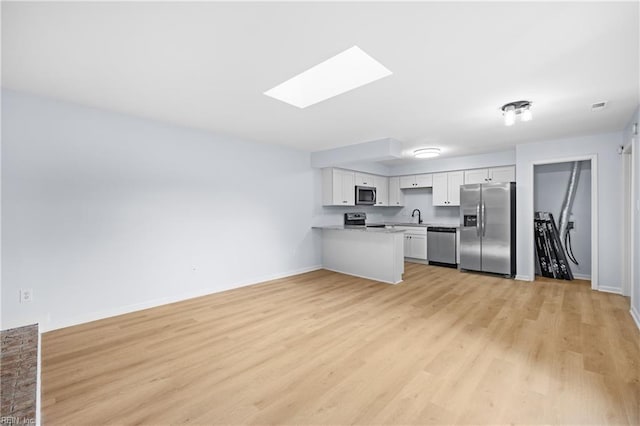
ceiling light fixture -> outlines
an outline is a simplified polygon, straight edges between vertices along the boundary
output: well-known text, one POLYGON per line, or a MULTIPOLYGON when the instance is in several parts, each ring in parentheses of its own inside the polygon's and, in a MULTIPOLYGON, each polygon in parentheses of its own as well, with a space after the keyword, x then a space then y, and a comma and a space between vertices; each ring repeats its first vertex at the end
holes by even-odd
POLYGON ((392 74, 392 72, 363 51, 358 46, 354 46, 301 73, 263 93, 271 97, 300 108, 304 108, 370 83, 392 74))
POLYGON ((504 124, 507 126, 511 126, 515 123, 517 115, 520 115, 521 121, 525 122, 532 120, 532 116, 531 107, 532 103, 529 101, 516 101, 505 104, 500 108, 503 113, 504 119, 504 124))
POLYGON ((419 149, 414 151, 414 157, 417 158, 431 158, 436 157, 440 155, 440 149, 438 148, 422 148, 424 149, 419 149))

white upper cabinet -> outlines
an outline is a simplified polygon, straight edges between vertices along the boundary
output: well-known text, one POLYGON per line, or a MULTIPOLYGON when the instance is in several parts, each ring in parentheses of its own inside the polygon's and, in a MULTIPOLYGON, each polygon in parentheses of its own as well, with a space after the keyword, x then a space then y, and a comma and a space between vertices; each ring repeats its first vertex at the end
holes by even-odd
POLYGON ((375 206, 389 206, 389 178, 381 176, 374 176, 374 185, 373 185, 376 189, 376 201, 375 206))
POLYGON ((515 166, 510 166, 506 167, 495 168, 489 169, 488 178, 490 182, 515 182, 516 178, 515 173, 515 166))
POLYGON ((468 170, 464 171, 464 184, 473 184, 486 183, 488 178, 488 169, 476 169, 472 170, 468 170))
POLYGON ((510 182, 515 181, 515 166, 509 166, 505 167, 482 169, 468 170, 464 172, 464 184, 472 184, 492 182, 510 182))
POLYGON ((325 168, 323 171, 323 180, 322 184, 323 194, 323 204, 328 206, 333 205, 351 206, 355 205, 355 172, 351 171, 333 168, 325 168))
POLYGON ((458 171, 456 172, 452 172, 438 173, 433 175, 433 187, 432 204, 435 206, 460 206, 460 198, 459 194, 460 188, 464 181, 464 171, 458 171))
POLYGON ((433 174, 423 174, 419 175, 400 176, 400 188, 405 189, 418 188, 422 188, 431 187, 433 184, 433 174))
POLYGON ((420 174, 422 175, 417 175, 415 176, 416 180, 416 186, 420 188, 432 187, 433 183, 433 175, 431 174, 420 174))
POLYGON ((448 173, 437 173, 433 175, 433 181, 432 204, 435 206, 445 206, 448 200, 448 173))
POLYGON ((460 206, 460 187, 464 181, 464 171, 459 171, 457 172, 448 172, 448 201, 447 205, 452 206, 460 206))
POLYGON ((389 180, 389 199, 388 206, 404 206, 404 194, 401 189, 400 182, 401 177, 390 177, 389 180))
POLYGON ((373 187, 375 186, 374 179, 375 181, 375 176, 373 175, 364 173, 356 172, 355 175, 355 185, 358 186, 364 186, 373 187))

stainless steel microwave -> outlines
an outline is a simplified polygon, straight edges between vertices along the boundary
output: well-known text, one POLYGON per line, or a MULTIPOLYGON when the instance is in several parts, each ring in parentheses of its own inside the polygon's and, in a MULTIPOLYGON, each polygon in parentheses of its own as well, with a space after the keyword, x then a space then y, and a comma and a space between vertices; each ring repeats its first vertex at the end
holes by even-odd
POLYGON ((355 186, 355 205, 376 205, 376 187, 355 186))

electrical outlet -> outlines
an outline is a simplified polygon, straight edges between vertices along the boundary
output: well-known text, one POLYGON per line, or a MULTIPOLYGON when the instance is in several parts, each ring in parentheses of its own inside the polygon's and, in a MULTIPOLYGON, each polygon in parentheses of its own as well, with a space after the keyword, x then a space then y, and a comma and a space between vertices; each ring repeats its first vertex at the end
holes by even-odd
POLYGON ((27 303, 32 302, 33 298, 33 290, 31 289, 20 289, 20 303, 27 303))

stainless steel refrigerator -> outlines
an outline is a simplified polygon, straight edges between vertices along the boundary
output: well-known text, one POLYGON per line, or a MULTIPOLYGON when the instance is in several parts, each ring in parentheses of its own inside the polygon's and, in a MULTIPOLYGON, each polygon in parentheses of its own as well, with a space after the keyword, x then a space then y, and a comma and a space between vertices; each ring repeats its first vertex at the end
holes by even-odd
POLYGON ((469 184, 460 186, 460 215, 461 219, 460 234, 460 268, 466 270, 480 271, 511 276, 515 276, 515 182, 505 183, 469 184))

